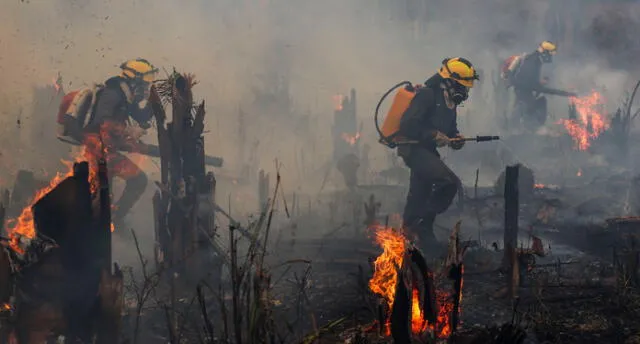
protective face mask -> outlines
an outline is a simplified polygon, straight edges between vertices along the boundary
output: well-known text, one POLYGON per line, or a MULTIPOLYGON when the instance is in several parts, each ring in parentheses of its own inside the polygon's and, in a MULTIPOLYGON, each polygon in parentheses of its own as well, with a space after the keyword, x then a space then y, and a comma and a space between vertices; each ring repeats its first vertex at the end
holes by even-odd
POLYGON ((449 88, 448 87, 448 92, 451 100, 453 101, 455 105, 459 105, 463 102, 468 99, 469 93, 469 89, 466 87, 454 81, 455 82, 451 82, 451 84, 449 88))

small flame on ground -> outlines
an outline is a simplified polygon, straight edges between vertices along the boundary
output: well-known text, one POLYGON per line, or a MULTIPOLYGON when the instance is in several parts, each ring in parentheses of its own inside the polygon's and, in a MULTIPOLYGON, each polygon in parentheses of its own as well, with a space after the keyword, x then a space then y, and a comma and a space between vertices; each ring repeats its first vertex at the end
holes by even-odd
POLYGON ((583 97, 570 97, 570 103, 574 106, 577 117, 576 119, 562 119, 557 123, 563 124, 568 133, 573 139, 576 149, 584 151, 590 147, 591 141, 601 135, 609 126, 603 113, 604 103, 604 98, 599 92, 593 91, 590 95, 583 97))
POLYGON ((579 169, 576 174, 576 176, 581 177, 582 175, 582 171, 583 170, 579 169))

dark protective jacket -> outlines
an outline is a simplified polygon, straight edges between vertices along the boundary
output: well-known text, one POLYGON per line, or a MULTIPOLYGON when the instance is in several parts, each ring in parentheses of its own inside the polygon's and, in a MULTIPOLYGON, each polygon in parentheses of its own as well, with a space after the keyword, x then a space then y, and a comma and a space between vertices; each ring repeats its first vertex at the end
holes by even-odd
POLYGON ((107 144, 116 145, 127 144, 127 139, 124 135, 129 118, 151 118, 151 108, 148 103, 145 108, 139 109, 136 103, 132 104, 133 96, 121 77, 114 77, 107 80, 104 85, 105 87, 99 92, 91 121, 85 128, 85 133, 99 133, 102 127, 105 122, 111 122, 107 129, 108 134, 107 144))
POLYGON ((102 124, 106 121, 112 121, 118 123, 125 124, 128 118, 130 104, 129 104, 127 95, 120 85, 124 81, 119 77, 114 77, 109 79, 105 82, 104 87, 97 96, 97 99, 92 119, 90 123, 85 127, 85 131, 89 133, 98 133, 102 124))
POLYGON ((457 108, 449 109, 446 104, 444 96, 444 91, 441 87, 442 78, 439 74, 435 74, 425 82, 424 86, 417 91, 408 108, 405 112, 400 123, 400 135, 405 138, 412 141, 419 141, 419 145, 432 151, 437 153, 436 144, 433 138, 436 132, 439 131, 452 138, 457 136, 459 133, 457 126, 457 108))
POLYGON ((542 62, 537 51, 524 56, 517 70, 512 77, 511 83, 517 91, 534 92, 542 92, 546 89, 541 82, 541 78, 542 62))

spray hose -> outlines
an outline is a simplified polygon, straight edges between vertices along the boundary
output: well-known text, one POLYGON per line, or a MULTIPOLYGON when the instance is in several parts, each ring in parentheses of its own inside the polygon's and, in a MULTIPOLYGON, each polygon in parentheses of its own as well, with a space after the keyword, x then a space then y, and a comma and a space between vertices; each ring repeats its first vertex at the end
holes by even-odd
POLYGON ((379 101, 376 107, 374 115, 374 121, 376 129, 379 135, 379 142, 391 148, 395 148, 396 144, 391 141, 395 135, 395 133, 385 137, 380 128, 378 119, 379 115, 379 111, 382 104, 388 95, 390 94, 398 88, 402 86, 413 86, 411 82, 407 81, 402 81, 391 88, 385 93, 383 95, 379 101))

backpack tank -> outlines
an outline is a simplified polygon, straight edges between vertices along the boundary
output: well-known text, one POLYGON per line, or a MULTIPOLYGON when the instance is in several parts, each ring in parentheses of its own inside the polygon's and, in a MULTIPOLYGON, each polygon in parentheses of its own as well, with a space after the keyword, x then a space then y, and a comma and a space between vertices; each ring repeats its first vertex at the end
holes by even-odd
POLYGON ((97 92, 103 87, 97 84, 96 86, 73 91, 66 94, 63 98, 60 104, 57 116, 58 130, 58 136, 65 136, 69 135, 69 131, 67 127, 72 120, 79 128, 84 128, 91 122, 94 106, 97 99, 97 92))
POLYGON ((409 82, 405 81, 397 85, 388 91, 381 99, 376 110, 376 126, 377 124, 377 115, 381 104, 388 94, 394 90, 397 89, 391 105, 385 117, 382 125, 378 130, 380 137, 380 143, 384 144, 393 149, 401 139, 398 135, 400 128, 400 123, 403 116, 415 96, 416 92, 420 85, 413 85, 409 82))

